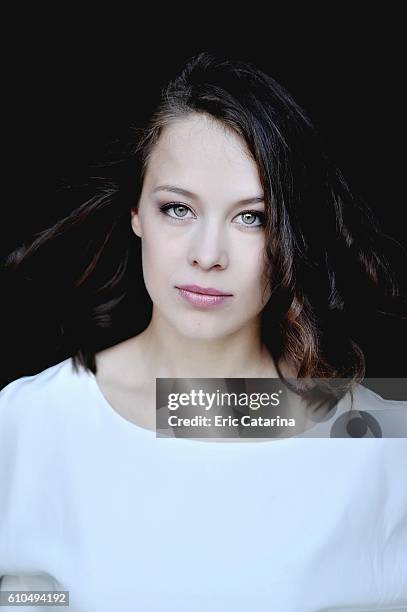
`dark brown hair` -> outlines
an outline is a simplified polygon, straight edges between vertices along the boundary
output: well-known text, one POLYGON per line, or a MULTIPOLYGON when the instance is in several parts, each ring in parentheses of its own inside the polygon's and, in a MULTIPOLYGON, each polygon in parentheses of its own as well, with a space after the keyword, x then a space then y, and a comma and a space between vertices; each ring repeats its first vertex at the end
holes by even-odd
MULTIPOLYGON (((336 386, 335 396, 340 397, 365 375, 365 356, 353 337, 350 322, 357 309, 375 308, 380 312, 397 312, 398 285, 385 254, 383 237, 371 211, 364 203, 355 199, 338 168, 327 158, 317 131, 306 114, 281 85, 248 62, 232 61, 204 52, 188 61, 182 72, 163 89, 154 109, 143 125, 136 125, 117 159, 101 166, 110 172, 91 179, 91 196, 69 215, 38 235, 29 246, 24 245, 9 255, 5 266, 30 277, 31 261, 44 272, 53 262, 58 262, 59 313, 63 347, 73 355, 74 363, 96 372, 95 352, 109 343, 142 331, 150 321, 152 305, 142 280, 140 242, 130 229, 130 210, 137 205, 149 156, 165 125, 191 113, 204 113, 238 133, 244 140, 258 167, 266 204, 265 239, 266 275, 272 294, 262 314, 262 339, 272 354, 278 369, 279 359, 285 359, 298 373, 298 379, 318 380, 319 393, 324 386, 323 379, 342 379, 346 383, 336 386)), ((289 385, 298 393, 301 387, 289 385)), ((333 385, 324 387, 332 393, 333 385)))

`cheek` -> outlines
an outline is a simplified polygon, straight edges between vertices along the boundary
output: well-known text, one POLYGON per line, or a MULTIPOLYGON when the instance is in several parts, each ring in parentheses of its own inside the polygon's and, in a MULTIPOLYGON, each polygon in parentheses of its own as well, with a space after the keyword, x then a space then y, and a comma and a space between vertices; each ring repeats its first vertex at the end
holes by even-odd
POLYGON ((160 278, 164 278, 168 281, 176 274, 179 269, 178 263, 182 258, 182 251, 180 241, 168 240, 163 240, 162 237, 152 234, 144 234, 142 245, 142 251, 143 269, 145 277, 152 280, 160 278))
POLYGON ((241 249, 238 260, 236 263, 236 268, 238 276, 238 282, 245 297, 244 302, 244 308, 253 311, 260 311, 268 301, 270 297, 270 289, 268 285, 268 280, 264 273, 265 269, 264 252, 263 244, 255 248, 241 249))
POLYGON ((180 254, 185 253, 185 241, 177 231, 173 230, 177 228, 166 226, 161 216, 156 219, 151 214, 145 221, 143 228, 143 245, 146 255, 152 259, 169 257, 173 258, 180 254))
POLYGON ((236 270, 239 271, 239 275, 241 275, 242 281, 251 286, 257 286, 262 282, 264 267, 264 250, 262 244, 257 246, 249 245, 247 247, 240 245, 238 251, 238 259, 236 262, 236 270))

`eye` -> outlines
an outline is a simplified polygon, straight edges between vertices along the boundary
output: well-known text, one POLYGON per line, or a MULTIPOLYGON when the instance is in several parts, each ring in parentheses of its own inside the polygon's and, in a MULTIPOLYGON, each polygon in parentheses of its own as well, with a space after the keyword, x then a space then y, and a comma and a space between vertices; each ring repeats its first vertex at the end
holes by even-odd
POLYGON ((160 206, 160 211, 167 216, 173 219, 177 219, 181 220, 186 217, 187 211, 191 211, 189 207, 184 204, 174 202, 176 203, 170 203, 160 206), (171 215, 166 212, 170 210, 175 214, 171 215))
MULTIPOLYGON (((182 203, 176 202, 170 202, 159 207, 161 212, 172 219, 179 220, 191 218, 186 216, 188 211, 192 212, 188 206, 182 203), (170 210, 174 214, 168 214, 170 210)), ((249 228, 255 228, 263 226, 265 222, 265 214, 259 211, 251 210, 240 213, 237 217, 242 217, 243 222, 237 224, 249 228), (255 223, 256 217, 259 222, 255 223)))
POLYGON ((243 223, 238 223, 242 225, 249 227, 260 227, 264 225, 265 219, 265 214, 261 212, 253 210, 251 211, 249 210, 239 214, 238 217, 241 217, 243 219, 243 223), (255 224, 254 222, 256 217, 259 219, 259 223, 255 224))

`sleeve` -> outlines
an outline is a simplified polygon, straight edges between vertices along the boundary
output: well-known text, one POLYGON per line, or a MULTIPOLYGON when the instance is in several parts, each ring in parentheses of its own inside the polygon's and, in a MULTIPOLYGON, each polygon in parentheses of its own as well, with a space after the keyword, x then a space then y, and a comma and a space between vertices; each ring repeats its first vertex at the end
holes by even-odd
MULTIPOLYGON (((60 589, 59 585, 52 577, 47 574, 25 574, 23 575, 3 575, 0 579, 0 591, 13 590, 25 590, 29 591, 46 590, 54 591, 60 589)), ((50 609, 48 605, 46 609, 50 609)))
POLYGON ((14 381, 0 391, 0 577, 7 573, 8 568, 10 561, 10 547, 12 535, 10 524, 10 509, 12 504, 13 488, 15 484, 13 481, 13 465, 15 461, 16 449, 16 438, 15 434, 16 422, 15 397, 19 385, 18 381, 14 381))
MULTIPOLYGON (((25 397, 24 390, 24 383, 29 377, 23 377, 10 383, 0 391, 0 592, 17 590, 30 591, 44 590, 53 591, 61 589, 52 577, 44 573, 19 572, 19 559, 15 552, 16 547, 12 545, 18 538, 18 530, 12 526, 12 512, 18 487, 16 465, 18 457, 19 438, 18 434, 22 415, 21 406, 25 404, 21 399, 25 397)), ((53 606, 37 606, 36 610, 46 610, 61 609, 53 606)), ((31 606, 19 605, 19 608, 30 610, 31 606)))
POLYGON ((383 480, 382 506, 379 519, 382 529, 382 539, 380 553, 376 561, 382 577, 382 601, 401 610, 407 610, 407 478, 406 474, 407 456, 407 440, 403 438, 393 439, 383 440, 383 451, 381 465, 383 480), (405 604, 403 608, 396 607, 401 604, 405 604))
MULTIPOLYGON (((46 574, 27 574, 25 575, 4 575, 0 577, 0 593, 7 591, 27 591, 31 592, 42 591, 56 591, 60 590, 60 587, 52 577, 46 574)), ((48 605, 44 606, 36 604, 34 609, 38 612, 49 612, 61 610, 61 606, 48 605)), ((32 605, 28 606, 18 604, 19 609, 27 610, 32 610, 33 609, 32 605)))

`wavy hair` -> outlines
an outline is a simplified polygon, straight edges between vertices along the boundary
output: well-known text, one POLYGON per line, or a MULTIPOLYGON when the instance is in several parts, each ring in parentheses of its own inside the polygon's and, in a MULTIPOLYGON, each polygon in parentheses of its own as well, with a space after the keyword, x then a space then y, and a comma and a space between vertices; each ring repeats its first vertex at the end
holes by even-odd
POLYGON ((90 196, 84 203, 54 225, 36 235, 32 243, 18 248, 5 259, 5 268, 29 278, 41 271, 41 278, 47 280, 53 266, 59 266, 52 289, 60 297, 56 308, 60 323, 62 351, 72 354, 75 367, 81 365, 96 374, 95 354, 98 349, 143 330, 151 318, 152 304, 142 279, 140 239, 130 230, 130 210, 137 206, 149 157, 165 125, 193 113, 205 113, 234 131, 243 138, 258 168, 265 199, 265 279, 272 294, 262 313, 262 339, 274 358, 280 376, 294 392, 310 397, 311 390, 300 384, 305 380, 317 381, 318 392, 339 397, 365 376, 365 355, 352 336, 352 317, 365 307, 403 317, 398 311, 399 287, 386 255, 384 237, 369 207, 353 196, 339 169, 328 159, 317 130, 307 115, 280 84, 248 62, 231 60, 204 52, 191 58, 180 73, 161 90, 152 113, 143 122, 132 125, 130 136, 113 156, 99 166, 105 172, 89 181, 90 196), (286 380, 279 366, 280 359, 286 360, 297 373, 298 385, 286 380), (345 384, 325 384, 324 379, 343 379, 345 384))

